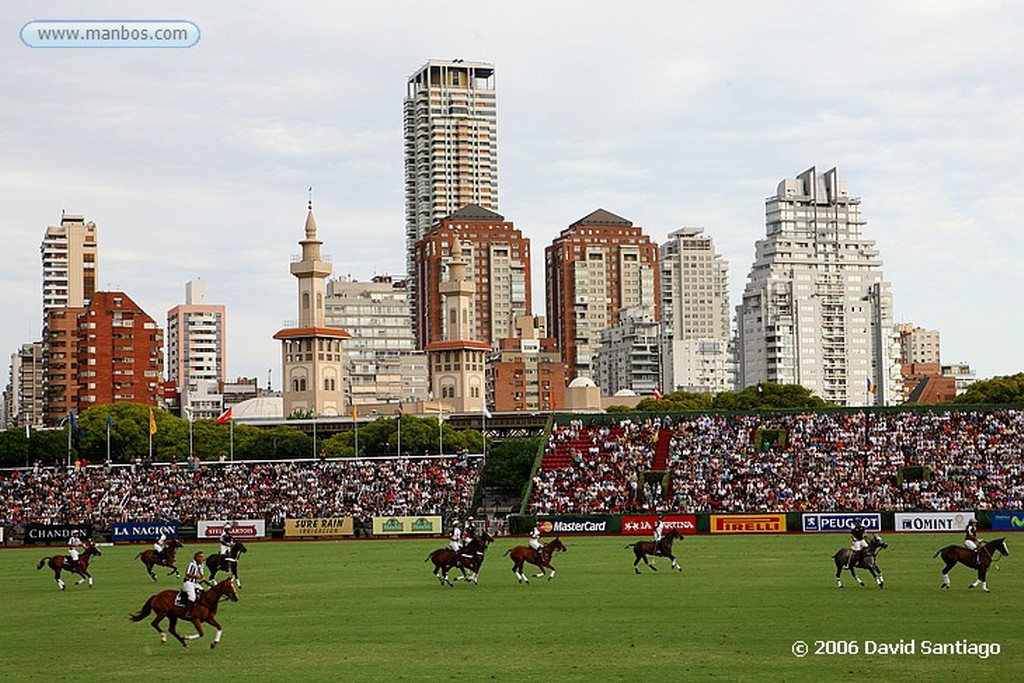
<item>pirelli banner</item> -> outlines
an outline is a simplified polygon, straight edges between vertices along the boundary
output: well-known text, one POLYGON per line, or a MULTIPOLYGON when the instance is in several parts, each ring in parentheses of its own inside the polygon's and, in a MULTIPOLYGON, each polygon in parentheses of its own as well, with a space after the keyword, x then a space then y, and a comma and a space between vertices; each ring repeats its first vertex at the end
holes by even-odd
POLYGON ((332 518, 285 519, 284 536, 288 538, 333 537, 354 536, 354 521, 352 517, 338 517, 332 518))
POLYGON ((710 533, 727 534, 776 533, 787 532, 786 515, 783 513, 770 513, 768 514, 731 514, 727 515, 713 514, 710 518, 710 533))
POLYGON ((442 527, 442 520, 440 516, 388 516, 384 517, 374 517, 372 523, 372 534, 377 535, 442 535, 445 531, 442 527))

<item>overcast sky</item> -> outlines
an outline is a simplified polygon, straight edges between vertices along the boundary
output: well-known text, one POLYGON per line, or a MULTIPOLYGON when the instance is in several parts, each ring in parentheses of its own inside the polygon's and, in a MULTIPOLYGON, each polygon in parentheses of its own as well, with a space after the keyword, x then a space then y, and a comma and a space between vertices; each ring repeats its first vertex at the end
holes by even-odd
POLYGON ((402 116, 406 79, 429 58, 493 62, 498 96, 499 211, 533 242, 534 313, 543 314, 543 250, 562 229, 599 207, 630 219, 660 244, 680 226, 703 226, 729 263, 732 307, 739 301, 753 257, 753 243, 765 234, 764 202, 781 180, 813 167, 837 167, 852 196, 861 197, 866 238, 876 240, 894 296, 897 320, 940 331, 943 363, 967 361, 981 378, 1022 372, 1024 257, 1024 2, 614 2, 506 1, 448 2, 174 2, 137 0, 130 2, 4 2, 0 8, 0 194, 5 238, 0 253, 0 368, 19 345, 41 336, 41 272, 39 248, 46 226, 58 224, 62 208, 98 224, 100 289, 124 291, 163 326, 167 310, 184 301, 184 283, 195 276, 206 280, 209 302, 228 306, 228 375, 280 379, 280 350, 272 335, 295 316, 296 286, 287 266, 303 235, 307 189, 311 185, 320 235, 337 275, 401 274, 405 267, 402 116), (25 23, 37 19, 187 19, 201 28, 201 40, 190 49, 32 49, 18 37, 25 23))

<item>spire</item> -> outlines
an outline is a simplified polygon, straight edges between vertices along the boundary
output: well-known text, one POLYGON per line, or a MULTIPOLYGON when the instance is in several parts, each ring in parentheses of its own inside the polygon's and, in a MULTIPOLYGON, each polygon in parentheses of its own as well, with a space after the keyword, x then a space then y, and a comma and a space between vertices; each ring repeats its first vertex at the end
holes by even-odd
POLYGON ((312 187, 309 187, 308 204, 308 211, 305 224, 305 232, 307 241, 316 239, 317 233, 317 228, 312 209, 312 187))

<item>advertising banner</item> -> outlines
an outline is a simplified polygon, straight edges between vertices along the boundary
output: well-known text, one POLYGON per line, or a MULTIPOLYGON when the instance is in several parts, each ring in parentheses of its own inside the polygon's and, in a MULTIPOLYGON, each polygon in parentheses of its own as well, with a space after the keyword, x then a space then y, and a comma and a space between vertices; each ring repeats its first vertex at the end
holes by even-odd
POLYGON ((352 517, 331 518, 285 519, 284 534, 285 538, 304 537, 329 537, 350 536, 354 535, 354 521, 352 517))
POLYGON ((877 513, 804 513, 802 517, 802 531, 807 532, 848 532, 852 530, 858 520, 867 532, 881 532, 881 515, 877 513))
POLYGON ((894 520, 894 531, 899 532, 944 532, 952 531, 963 532, 969 521, 974 515, 974 511, 953 511, 949 512, 933 512, 895 513, 894 520))
POLYGON ((388 516, 384 517, 373 517, 372 532, 375 535, 440 535, 446 533, 442 526, 442 520, 440 516, 388 516))
POLYGON ((248 519, 239 520, 200 520, 197 525, 197 540, 201 541, 208 540, 218 540, 224 529, 225 525, 232 524, 230 531, 231 535, 238 540, 259 539, 266 536, 266 525, 264 520, 248 519))
MULTIPOLYGON (((652 534, 658 516, 648 515, 623 515, 621 523, 621 535, 639 535, 648 536, 652 534)), ((696 515, 664 515, 665 531, 675 528, 681 534, 696 534, 696 515)))
POLYGON ((111 541, 115 542, 140 541, 155 541, 162 531, 169 538, 177 538, 179 534, 179 524, 175 522, 125 522, 123 523, 114 523, 111 528, 111 541))
POLYGON ((92 525, 52 525, 30 524, 25 527, 24 544, 64 544, 74 532, 83 540, 91 537, 93 529, 92 525))
POLYGON ((537 516, 537 524, 542 534, 551 535, 578 533, 594 533, 601 534, 612 533, 608 518, 604 516, 584 516, 575 515, 571 516, 537 516))
POLYGON ((724 515, 711 515, 710 529, 711 533, 781 533, 787 530, 785 513, 772 513, 770 514, 746 514, 724 515))
POLYGON ((994 511, 990 513, 991 530, 1006 531, 1024 531, 1024 512, 1018 511, 994 511))

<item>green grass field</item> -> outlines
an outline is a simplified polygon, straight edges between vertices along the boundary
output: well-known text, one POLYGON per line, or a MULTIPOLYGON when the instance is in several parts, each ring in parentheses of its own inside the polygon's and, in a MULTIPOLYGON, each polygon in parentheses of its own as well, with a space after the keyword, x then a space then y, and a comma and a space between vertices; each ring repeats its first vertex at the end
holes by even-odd
MULTIPOLYGON (((440 540, 253 543, 243 559, 241 601, 222 604, 218 615, 225 629, 220 647, 211 651, 212 631, 185 650, 173 640, 163 645, 149 623, 127 620, 155 590, 181 585, 163 573, 155 585, 133 556, 147 546, 109 547, 91 565, 96 587, 70 585, 60 593, 49 569, 35 570, 38 560, 63 548, 13 548, 0 551, 2 594, 0 681, 442 681, 536 681, 769 680, 778 681, 865 680, 1020 680, 1024 666, 1024 581, 1024 561, 1013 554, 989 578, 990 594, 965 589, 974 576, 963 566, 952 571, 953 589, 941 592, 940 561, 932 553, 958 536, 886 534, 891 547, 879 556, 887 587, 880 591, 863 571, 866 588, 845 579, 846 589, 836 589, 831 554, 847 542, 844 534, 761 537, 692 537, 675 546, 685 572, 669 571, 667 560, 658 560, 660 571, 634 575, 627 537, 562 537, 569 551, 556 557, 557 578, 518 585, 503 552, 522 539, 498 539, 487 554, 479 586, 440 587, 424 559, 440 540), (991 656, 922 654, 922 641, 961 641, 999 643, 1000 654, 991 656), (864 655, 866 641, 893 642, 915 640, 916 655, 864 655), (815 655, 816 641, 854 641, 862 653, 855 655, 815 655), (802 659, 792 655, 794 641, 806 641, 813 652, 802 659)), ((1012 535, 1008 542, 1011 554, 1020 551, 1012 535)), ((185 557, 203 546, 189 543, 185 557)))

